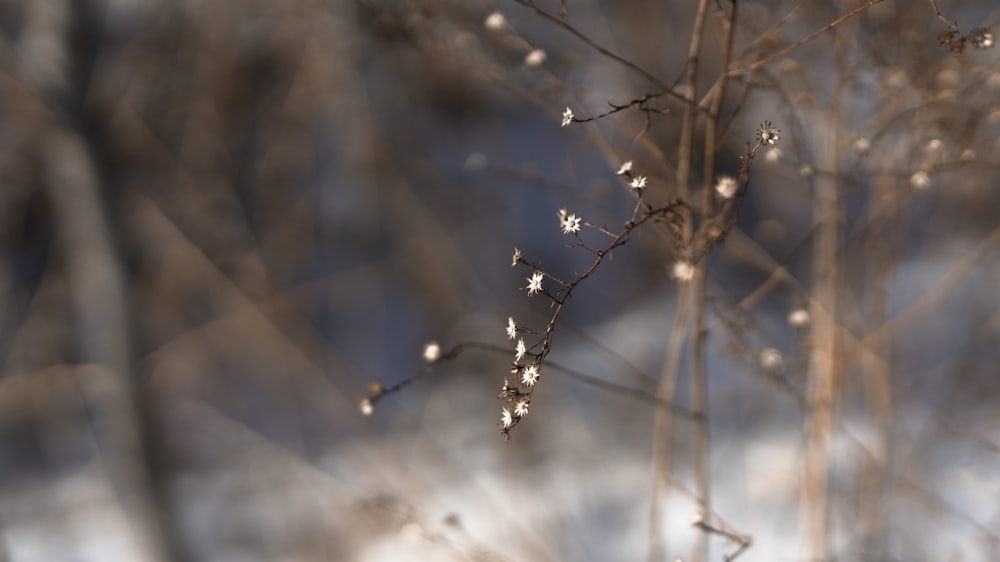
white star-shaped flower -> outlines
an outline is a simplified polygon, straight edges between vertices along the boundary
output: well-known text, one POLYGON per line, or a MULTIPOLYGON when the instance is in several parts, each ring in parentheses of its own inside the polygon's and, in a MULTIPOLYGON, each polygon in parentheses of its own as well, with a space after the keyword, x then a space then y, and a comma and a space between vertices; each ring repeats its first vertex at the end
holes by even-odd
POLYGON ((524 356, 526 352, 526 347, 525 343, 523 339, 519 339, 516 345, 516 351, 515 362, 519 362, 524 356))
POLYGON ((532 364, 524 369, 522 373, 522 377, 521 382, 526 385, 532 387, 536 383, 540 376, 540 372, 536 364, 532 364))
POLYGON ((535 272, 530 278, 527 278, 528 284, 526 288, 529 296, 539 293, 543 290, 542 286, 543 274, 539 272, 535 272))
POLYGON ((630 188, 635 191, 640 191, 644 189, 647 185, 647 178, 644 176, 636 176, 629 184, 630 188))
POLYGON ((516 336, 517 327, 515 322, 512 317, 508 317, 507 325, 506 329, 506 333, 509 340, 514 340, 516 336))
POLYGON ((516 405, 514 411, 514 415, 520 418, 526 416, 528 412, 528 402, 524 400, 520 400, 516 405))
POLYGON ((504 429, 509 428, 513 425, 513 418, 510 410, 506 407, 502 409, 501 421, 501 425, 504 429))
POLYGON ((561 212, 560 223, 561 229, 563 234, 567 234, 579 232, 581 219, 574 214, 567 214, 563 211, 561 212))
POLYGON ((625 162, 624 162, 618 170, 616 175, 624 175, 631 172, 634 163, 630 160, 625 162))
POLYGON ((564 127, 568 126, 574 119, 574 114, 572 110, 567 106, 562 116, 561 126, 564 127))

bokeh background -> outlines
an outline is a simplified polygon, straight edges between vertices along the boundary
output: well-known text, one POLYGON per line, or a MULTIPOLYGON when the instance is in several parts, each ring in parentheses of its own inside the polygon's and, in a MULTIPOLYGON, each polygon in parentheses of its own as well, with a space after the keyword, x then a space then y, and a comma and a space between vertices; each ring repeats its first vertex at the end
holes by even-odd
MULTIPOLYGON (((681 107, 666 96, 594 123, 558 126, 565 107, 586 118, 660 89, 594 46, 598 45, 671 84, 682 74, 696 2, 540 1, 537 7, 572 25, 586 40, 515 1, 417 0, 4 0, 0 13, 0 559, 12 561, 644 560, 650 533, 654 392, 673 320, 678 285, 669 272, 676 255, 660 225, 645 227, 574 294, 557 330, 551 361, 638 393, 596 386, 552 369, 508 444, 499 434, 497 393, 511 357, 472 349, 378 401, 370 417, 358 411, 370 380, 392 385, 421 372, 425 342, 505 345, 506 317, 541 330, 550 313, 543 299, 525 297, 526 269, 509 267, 512 250, 566 278, 585 269, 589 257, 558 231, 560 207, 617 231, 635 202, 616 170, 627 159, 650 180, 649 197, 671 197, 681 107)), ((838 358, 830 475, 830 560, 1000 560, 1000 201, 1000 66, 996 48, 951 53, 937 38, 948 29, 929 1, 880 2, 837 28, 732 82, 722 110, 733 124, 716 161, 716 174, 737 174, 739 155, 764 119, 783 129, 778 149, 756 160, 737 231, 708 259, 708 354, 711 506, 734 529, 754 538, 741 560, 802 560, 801 483, 810 329, 787 318, 813 301, 818 185, 835 186, 838 358)), ((739 1, 734 63, 743 66, 794 43, 866 1, 739 1)), ((696 538, 688 420, 673 424, 673 479, 662 523, 669 559, 688 557, 696 538)), ((964 34, 1000 21, 994 2, 938 0, 938 9, 964 34)), ((721 72, 722 14, 730 2, 710 3, 699 85, 704 93, 721 72)), ((708 559, 721 560, 735 545, 713 535, 708 559)), ((686 356, 676 402, 689 400, 686 356)))

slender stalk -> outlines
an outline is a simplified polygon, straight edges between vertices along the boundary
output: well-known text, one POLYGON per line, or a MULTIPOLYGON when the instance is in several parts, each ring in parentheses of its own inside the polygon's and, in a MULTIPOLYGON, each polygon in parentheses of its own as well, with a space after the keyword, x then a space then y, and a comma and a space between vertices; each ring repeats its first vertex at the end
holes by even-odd
POLYGON ((85 383, 91 378, 82 374, 79 378, 101 453, 100 462, 120 503, 137 546, 150 562, 179 558, 179 548, 169 540, 167 519, 158 500, 148 453, 151 427, 139 406, 142 395, 133 372, 126 279, 113 237, 113 230, 104 205, 105 194, 95 158, 84 137, 74 128, 83 118, 67 100, 73 99, 72 80, 64 59, 72 51, 74 26, 86 26, 86 12, 92 6, 67 1, 32 3, 27 11, 25 36, 37 39, 22 45, 19 55, 32 66, 59 69, 52 73, 27 73, 26 82, 44 105, 36 108, 49 115, 42 138, 41 166, 45 173, 44 186, 56 227, 57 245, 64 261, 71 305, 74 350, 80 363, 91 364, 94 378, 104 379, 99 393, 85 383))
MULTIPOLYGON (((688 53, 684 83, 681 89, 681 96, 687 100, 685 104, 678 147, 676 183, 676 191, 681 200, 690 202, 690 174, 692 162, 693 132, 698 111, 697 96, 697 82, 700 52, 708 9, 709 0, 700 0, 696 11, 688 53)), ((653 490, 651 498, 649 540, 649 561, 662 559, 665 546, 661 531, 662 526, 660 502, 666 498, 666 473, 670 471, 671 433, 672 426, 670 417, 658 411, 654 421, 653 490)), ((673 402, 682 357, 690 325, 690 306, 695 294, 693 286, 682 284, 678 292, 675 322, 671 333, 657 394, 659 400, 673 402)), ((693 228, 693 213, 685 211, 683 239, 685 243, 690 239, 693 228)))
MULTIPOLYGON (((693 282, 694 317, 691 364, 692 373, 691 408, 697 417, 692 425, 692 467, 698 499, 698 507, 701 517, 707 518, 711 510, 710 492, 708 419, 707 376, 705 365, 706 342, 708 335, 705 325, 706 291, 707 274, 706 269, 707 259, 698 264, 693 282)), ((708 558, 708 533, 701 533, 697 536, 696 543, 691 558, 693 562, 699 562, 708 558)))
MULTIPOLYGON (((863 516, 864 549, 873 557, 884 558, 888 555, 888 498, 887 489, 891 480, 891 449, 893 408, 891 347, 887 339, 872 344, 870 351, 880 360, 864 362, 861 366, 863 374, 862 381, 877 440, 870 461, 866 463, 863 473, 864 492, 861 496, 860 512, 863 516)), ((871 299, 866 320, 870 330, 875 330, 887 320, 892 266, 900 238, 895 234, 900 232, 898 181, 888 178, 882 178, 874 184, 873 201, 870 205, 869 221, 874 225, 866 254, 872 278, 871 299)))
MULTIPOLYGON (((653 476, 650 502, 648 559, 652 562, 664 559, 666 544, 662 534, 663 523, 661 502, 665 499, 670 484, 669 469, 671 442, 672 418, 668 412, 659 408, 654 415, 654 429, 652 471, 653 476)), ((674 322, 668 342, 665 360, 656 392, 657 401, 673 403, 684 348, 686 343, 689 324, 689 293, 692 285, 682 284, 678 293, 674 322)))
MULTIPOLYGON (((835 380, 837 373, 838 332, 837 327, 837 248, 839 204, 837 198, 837 182, 833 175, 817 178, 814 210, 818 231, 815 246, 815 297, 810 315, 813 319, 813 342, 809 363, 809 387, 807 399, 805 474, 802 501, 802 512, 808 558, 812 560, 825 560, 829 549, 828 524, 828 470, 835 380)), ((820 141, 822 149, 821 158, 825 168, 837 169, 837 136, 835 127, 827 127, 820 141)), ((836 123, 837 108, 831 108, 826 122, 836 123)))
POLYGON ((870 1, 846 13, 840 17, 828 23, 821 28, 797 41, 787 47, 743 67, 731 69, 727 72, 730 77, 740 76, 756 70, 769 63, 779 59, 842 24, 851 18, 863 12, 876 4, 880 3, 885 0, 870 0, 870 1))
POLYGON ((689 46, 684 83, 681 90, 682 96, 686 101, 682 120, 677 159, 677 192, 682 199, 690 200, 690 175, 694 125, 697 114, 697 80, 699 64, 699 55, 704 31, 708 5, 708 0, 700 0, 694 22, 691 40, 689 46))
MULTIPOLYGON (((706 328, 707 276, 707 260, 701 260, 698 264, 693 281, 694 320, 692 347, 692 366, 691 408, 696 417, 695 422, 692 426, 692 465, 701 518, 708 518, 711 511, 708 410, 708 378, 705 366, 705 357, 709 333, 706 328)), ((736 5, 733 1, 732 12, 723 20, 725 35, 723 73, 713 94, 705 125, 702 213, 710 217, 714 199, 712 185, 715 166, 715 156, 718 149, 717 143, 718 121, 727 83, 726 72, 731 61, 736 5)), ((708 558, 708 531, 699 535, 691 557, 693 562, 699 562, 708 558)))

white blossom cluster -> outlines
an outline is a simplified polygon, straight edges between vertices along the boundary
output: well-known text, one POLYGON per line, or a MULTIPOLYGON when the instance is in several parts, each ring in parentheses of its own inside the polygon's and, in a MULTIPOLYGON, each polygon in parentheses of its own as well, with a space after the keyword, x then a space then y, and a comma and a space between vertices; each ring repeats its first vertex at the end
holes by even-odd
POLYGON ((540 378, 541 374, 538 354, 533 353, 520 335, 525 330, 519 327, 512 316, 507 318, 506 335, 509 341, 516 341, 514 356, 510 371, 514 378, 505 377, 498 398, 503 402, 500 418, 498 425, 505 437, 509 436, 509 430, 528 414, 532 390, 540 378))

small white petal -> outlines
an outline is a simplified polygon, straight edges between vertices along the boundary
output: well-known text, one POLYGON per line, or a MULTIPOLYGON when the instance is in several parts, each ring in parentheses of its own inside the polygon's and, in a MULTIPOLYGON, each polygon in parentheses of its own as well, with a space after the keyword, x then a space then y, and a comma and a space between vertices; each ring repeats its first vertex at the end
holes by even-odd
POLYGON ((426 344, 423 351, 423 357, 428 363, 432 363, 440 359, 441 355, 441 347, 435 340, 426 344))
POLYGON ((526 288, 529 296, 539 293, 543 290, 542 284, 543 276, 540 272, 536 272, 529 278, 527 278, 528 284, 526 288))
POLYGON ((560 210, 560 226, 563 234, 567 234, 579 232, 581 219, 574 214, 566 214, 565 210, 560 210))
POLYGON ((521 382, 528 386, 532 386, 536 383, 540 376, 540 372, 537 366, 533 364, 525 368, 522 374, 522 378, 521 382))
POLYGON ((797 309, 790 312, 787 319, 789 325, 797 327, 805 326, 809 324, 810 318, 808 311, 804 309, 797 309))
POLYGON ((572 110, 567 106, 562 116, 561 126, 564 127, 568 126, 572 122, 574 118, 574 114, 572 110))
POLYGON ((630 182, 629 187, 633 190, 640 191, 646 188, 647 184, 647 178, 644 176, 637 176, 630 182))
POLYGON ((370 416, 373 412, 373 404, 371 400, 365 397, 359 404, 359 410, 363 416, 370 416))
POLYGON ((687 282, 693 279, 695 271, 694 265, 689 262, 681 260, 675 263, 672 269, 672 274, 674 278, 681 282, 687 282))
POLYGON ((505 17, 500 12, 492 12, 486 19, 484 23, 486 29, 493 31, 499 31, 504 29, 507 24, 505 17))
POLYGON ((917 189, 924 189, 928 187, 930 183, 930 177, 928 173, 922 170, 915 173, 911 176, 910 181, 911 186, 917 189))
POLYGON ((735 179, 730 176, 721 176, 717 178, 715 190, 720 197, 724 199, 730 198, 736 193, 738 185, 735 179))
POLYGON ((529 66, 539 66, 546 60, 547 56, 545 51, 541 49, 534 49, 526 56, 525 60, 525 64, 529 66))
POLYGON ((760 353, 759 360, 762 367, 769 370, 775 370, 781 368, 783 361, 783 357, 780 351, 774 348, 765 348, 760 353))
POLYGON ((526 416, 528 412, 528 403, 524 400, 520 400, 515 407, 514 414, 515 415, 520 418, 526 416))
POLYGON ((501 424, 504 429, 508 428, 512 426, 513 422, 513 417, 509 409, 510 408, 503 408, 501 418, 501 424))

